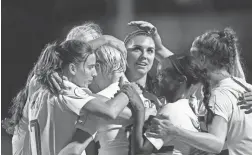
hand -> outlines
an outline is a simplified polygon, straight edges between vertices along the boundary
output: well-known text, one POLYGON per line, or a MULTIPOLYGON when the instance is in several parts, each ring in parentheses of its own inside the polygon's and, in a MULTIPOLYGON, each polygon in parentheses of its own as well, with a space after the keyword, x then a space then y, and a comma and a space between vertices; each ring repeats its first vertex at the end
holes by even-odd
POLYGON ((177 130, 178 130, 176 126, 172 123, 171 122, 168 116, 163 115, 160 115, 156 116, 156 117, 152 119, 150 129, 149 127, 150 131, 149 129, 150 132, 146 133, 148 135, 152 137, 159 138, 164 138, 170 136, 170 137, 172 136, 176 136, 177 132, 177 130))
POLYGON ((238 106, 239 105, 241 109, 246 109, 245 113, 248 114, 252 113, 252 92, 248 92, 244 94, 243 97, 240 98, 240 102, 238 102, 238 106))
MULTIPOLYGON (((55 73, 51 74, 50 78, 50 82, 52 86, 56 89, 59 94, 64 95, 71 96, 75 94, 74 91, 77 87, 76 85, 69 81, 68 82, 68 78, 64 76, 61 78, 57 72, 53 72, 55 73)), ((80 87, 79 89, 81 89, 80 87)))
POLYGON ((137 93, 137 94, 141 95, 139 94, 143 94, 143 90, 140 86, 140 85, 134 82, 132 82, 131 85, 133 87, 137 93))
POLYGON ((130 26, 135 26, 142 30, 146 31, 147 33, 151 34, 155 44, 156 58, 160 61, 169 56, 173 54, 172 52, 165 47, 163 46, 162 41, 160 35, 159 35, 156 27, 150 23, 145 21, 131 21, 131 22, 127 24, 130 26))
POLYGON ((4 118, 6 119, 2 120, 1 125, 2 123, 2 128, 4 128, 8 134, 9 134, 13 135, 14 133, 14 127, 11 125, 12 121, 10 118, 4 118))
POLYGON ((148 22, 144 21, 131 21, 131 22, 127 24, 130 26, 135 26, 142 30, 143 30, 150 34, 154 34, 157 33, 157 30, 155 26, 148 22))
MULTIPOLYGON (((135 88, 138 85, 134 84, 124 84, 121 89, 121 92, 124 92, 128 97, 130 101, 130 106, 131 110, 136 111, 142 111, 144 110, 144 106, 142 101, 138 93, 135 88)), ((139 88, 138 88, 139 90, 141 89, 139 88)))
POLYGON ((65 77, 61 78, 57 72, 55 72, 51 74, 49 78, 49 83, 52 89, 53 87, 57 92, 61 92, 62 89, 65 89, 65 87, 63 83, 63 80, 68 78, 65 77))
POLYGON ((143 30, 152 35, 154 41, 156 46, 156 49, 163 48, 163 46, 161 38, 157 31, 157 28, 155 26, 148 22, 144 21, 131 21, 131 22, 127 24, 130 26, 135 26, 142 30, 143 30))
POLYGON ((124 74, 120 77, 119 82, 119 87, 121 88, 124 84, 128 84, 129 83, 128 80, 124 74))

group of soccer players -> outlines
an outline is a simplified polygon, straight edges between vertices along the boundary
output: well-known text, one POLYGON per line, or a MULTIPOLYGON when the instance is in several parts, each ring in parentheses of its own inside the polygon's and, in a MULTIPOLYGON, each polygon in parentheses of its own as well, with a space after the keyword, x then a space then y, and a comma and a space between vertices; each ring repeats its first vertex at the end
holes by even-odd
POLYGON ((245 76, 240 61, 240 55, 237 38, 233 30, 229 28, 219 31, 215 30, 207 32, 195 38, 189 51, 182 54, 174 54, 164 46, 156 27, 145 21, 133 21, 127 24, 135 27, 139 30, 129 33, 122 41, 110 35, 104 35, 99 25, 92 22, 87 22, 70 30, 64 41, 60 42, 49 43, 42 51, 37 61, 29 74, 25 87, 14 98, 12 107, 12 117, 4 121, 5 130, 12 134, 12 154, 17 155, 46 155, 85 154, 92 155, 96 150, 99 155, 174 154, 178 155, 209 154, 218 154, 224 149, 228 149, 229 155, 252 154, 252 92, 252 85, 246 82, 245 76), (95 141, 100 146, 93 152, 84 151, 91 141, 95 141), (155 75, 150 71, 156 58, 158 62, 155 75))

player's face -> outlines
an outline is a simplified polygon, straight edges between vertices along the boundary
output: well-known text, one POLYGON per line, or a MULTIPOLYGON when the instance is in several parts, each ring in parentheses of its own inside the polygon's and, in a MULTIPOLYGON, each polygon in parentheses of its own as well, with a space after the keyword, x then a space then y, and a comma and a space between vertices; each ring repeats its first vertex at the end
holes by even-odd
POLYGON ((168 101, 173 101, 174 99, 178 94, 180 90, 181 86, 181 82, 182 80, 178 74, 174 69, 172 64, 169 62, 164 63, 166 64, 162 63, 158 64, 157 70, 157 74, 158 84, 156 85, 158 94, 158 96, 164 96, 167 100, 168 101))
POLYGON ((91 84, 93 80, 93 78, 97 75, 95 67, 96 63, 96 58, 95 54, 91 54, 87 59, 85 62, 82 62, 77 65, 76 66, 76 70, 75 75, 73 79, 74 83, 79 86, 87 88, 89 84, 91 84))
POLYGON ((152 38, 147 36, 137 36, 132 39, 129 42, 126 46, 127 50, 127 56, 128 70, 133 74, 142 75, 146 75, 150 70, 153 64, 155 56, 155 46, 154 42, 152 38))
POLYGON ((96 68, 97 72, 97 76, 95 77, 93 82, 90 86, 91 91, 96 92, 98 88, 100 92, 102 90, 104 89, 113 83, 117 81, 118 81, 118 77, 119 77, 124 73, 122 72, 103 72, 101 68, 101 64, 97 63, 96 68))

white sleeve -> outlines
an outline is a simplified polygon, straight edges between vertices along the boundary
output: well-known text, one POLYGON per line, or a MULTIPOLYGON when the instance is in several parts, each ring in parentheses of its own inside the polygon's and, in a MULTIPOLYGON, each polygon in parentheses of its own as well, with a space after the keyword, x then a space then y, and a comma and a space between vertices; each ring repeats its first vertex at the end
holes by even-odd
POLYGON ((231 114, 232 110, 232 101, 231 103, 230 99, 227 94, 229 94, 231 93, 224 90, 220 91, 221 90, 217 90, 213 92, 213 96, 212 94, 211 97, 209 101, 209 105, 211 110, 212 110, 214 114, 223 117, 227 122, 229 119, 229 115, 231 114))
POLYGON ((70 93, 66 95, 61 95, 59 96, 61 101, 72 111, 78 115, 83 115, 82 109, 86 103, 87 103, 91 100, 95 98, 95 97, 88 94, 85 90, 78 87, 76 87, 73 91, 73 93, 70 93))
POLYGON ((98 94, 106 97, 110 99, 114 97, 114 96, 117 92, 117 91, 121 90, 120 89, 118 85, 120 83, 117 82, 115 83, 114 83, 109 86, 103 90, 97 93, 98 94))
POLYGON ((164 144, 164 142, 161 138, 157 138, 151 137, 147 135, 146 134, 145 132, 144 135, 148 140, 157 150, 161 149, 164 144))

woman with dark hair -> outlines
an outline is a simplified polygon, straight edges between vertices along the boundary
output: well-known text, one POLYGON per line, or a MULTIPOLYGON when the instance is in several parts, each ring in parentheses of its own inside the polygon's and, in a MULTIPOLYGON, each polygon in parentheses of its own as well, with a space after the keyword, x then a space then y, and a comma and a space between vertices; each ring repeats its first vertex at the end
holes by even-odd
POLYGON ((236 57, 237 39, 232 29, 227 28, 222 31, 209 31, 198 37, 194 41, 192 45, 191 52, 202 66, 206 68, 207 80, 204 84, 204 104, 207 110, 205 122, 206 122, 208 133, 202 133, 190 131, 177 126, 169 120, 169 117, 157 118, 152 120, 151 133, 148 134, 158 138, 162 138, 164 139, 169 136, 172 136, 178 140, 188 144, 193 147, 212 153, 219 153, 223 148, 224 144, 226 144, 230 155, 245 154, 251 154, 252 146, 252 124, 251 126, 252 118, 252 114, 244 114, 245 110, 241 109, 237 104, 242 97, 244 93, 251 90, 252 86, 244 81, 243 79, 234 77, 231 74, 236 57))
POLYGON ((113 115, 118 115, 128 103, 129 99, 126 94, 129 89, 135 92, 133 86, 129 84, 124 84, 122 87, 122 92, 119 92, 116 97, 110 100, 104 97, 98 95, 92 94, 88 87, 97 73, 95 68, 96 62, 96 57, 88 43, 76 40, 69 40, 61 43, 48 44, 47 46, 41 54, 34 68, 34 81, 29 84, 29 91, 30 95, 26 101, 21 117, 25 121, 23 124, 18 120, 15 126, 15 132, 13 138, 13 147, 18 146, 14 150, 13 154, 58 154, 65 145, 69 143, 75 131, 75 123, 79 115, 83 115, 86 111, 90 111, 99 116, 110 118, 113 115), (52 86, 51 79, 51 73, 58 72, 62 78, 65 77, 69 80, 64 80, 64 83, 73 87, 72 95, 76 99, 70 98, 71 94, 64 95, 64 92, 59 94, 56 88, 52 86), (35 89, 30 89, 33 83, 38 87, 35 89), (18 144, 20 138, 23 139, 23 145, 18 144), (20 129, 23 133, 19 133, 20 129), (22 134, 22 138, 18 134, 22 134))
MULTIPOLYGON (((144 89, 144 93, 139 95, 145 106, 146 112, 146 118, 150 115, 156 115, 156 109, 155 105, 152 100, 157 101, 156 97, 147 91, 152 91, 151 81, 147 82, 148 73, 152 67, 155 56, 155 45, 151 35, 145 31, 134 31, 127 36, 124 42, 128 53, 121 53, 120 59, 113 57, 114 53, 112 49, 105 49, 104 47, 96 51, 97 59, 99 66, 97 67, 98 75, 95 79, 93 85, 91 85, 90 89, 95 92, 98 92, 105 88, 102 92, 106 92, 106 94, 111 94, 112 92, 116 92, 118 85, 115 80, 114 83, 106 82, 109 77, 115 77, 115 73, 118 74, 118 73, 122 74, 125 70, 117 71, 113 73, 113 66, 116 67, 117 62, 122 59, 126 62, 126 57, 127 55, 127 69, 125 74, 130 82, 134 82, 138 84, 144 89), (105 87, 110 83, 108 88, 105 87), (109 68, 109 71, 104 70, 109 68), (147 97, 144 95, 148 94, 147 97), (110 92, 107 90, 110 89, 110 92)), ((91 134, 97 131, 97 136, 96 140, 100 142, 99 153, 103 155, 109 154, 113 155, 122 154, 128 154, 129 146, 127 130, 128 125, 132 124, 131 112, 130 110, 128 114, 129 118, 127 119, 118 118, 114 120, 105 120, 101 118, 96 117, 91 113, 86 117, 81 117, 77 123, 77 127, 83 131, 87 131, 91 134), (93 129, 90 130, 91 125, 93 129)), ((97 33, 95 29, 89 32, 85 31, 79 31, 75 34, 78 36, 82 36, 78 39, 86 38, 94 35, 95 36, 99 35, 99 30, 97 33)), ((75 137, 84 137, 82 131, 78 130, 75 135, 75 137)), ((124 63, 120 62, 125 67, 126 69, 126 65, 124 63)))
MULTIPOLYGON (((199 131, 199 124, 196 116, 189 105, 189 100, 191 89, 197 84, 203 80, 205 75, 193 57, 189 56, 183 56, 173 55, 163 60, 163 62, 158 65, 158 73, 157 77, 158 81, 157 90, 158 90, 158 94, 165 97, 168 103, 162 107, 159 111, 156 117, 158 118, 164 115, 169 116, 171 122, 182 128, 192 131, 197 132, 199 131)), ((132 138, 133 138, 133 142, 131 146, 132 150, 131 154, 150 154, 153 152, 162 152, 168 154, 187 155, 190 153, 191 147, 183 142, 178 141, 171 136, 165 138, 165 141, 147 136, 143 136, 144 118, 144 114, 142 106, 138 106, 137 109, 133 109, 135 117, 134 124, 134 128, 132 138), (174 146, 174 150, 167 152, 163 146, 169 147, 174 146), (164 152, 162 151, 161 147, 163 147, 164 152)))

